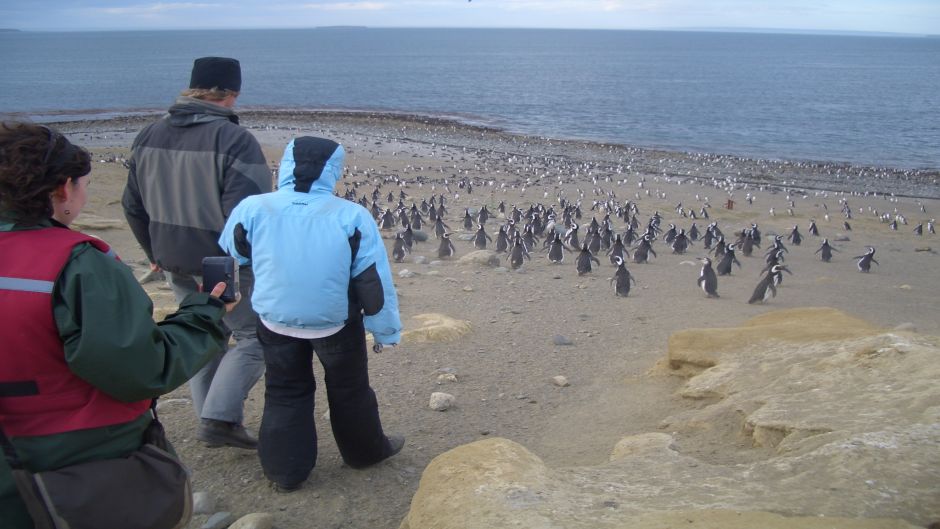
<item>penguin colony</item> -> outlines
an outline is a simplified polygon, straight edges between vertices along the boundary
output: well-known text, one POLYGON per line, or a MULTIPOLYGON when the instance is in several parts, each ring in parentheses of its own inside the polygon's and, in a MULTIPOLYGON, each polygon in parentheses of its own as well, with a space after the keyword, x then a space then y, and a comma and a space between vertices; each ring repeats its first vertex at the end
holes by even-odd
MULTIPOLYGON (((644 266, 655 266, 660 252, 676 255, 690 254, 702 264, 698 276, 678 277, 710 299, 721 299, 719 281, 752 282, 754 290, 747 303, 771 303, 783 283, 784 275, 800 274, 784 263, 790 251, 813 252, 819 263, 842 267, 826 273, 837 274, 853 272, 835 255, 842 250, 833 244, 840 229, 848 233, 855 215, 875 217, 891 231, 909 223, 907 218, 890 205, 896 200, 888 195, 810 191, 792 186, 739 182, 732 178, 714 178, 643 175, 624 162, 577 162, 561 157, 529 157, 508 154, 500 168, 479 162, 472 169, 453 166, 448 177, 431 173, 430 168, 408 166, 401 174, 381 175, 367 171, 364 180, 355 180, 355 167, 343 181, 346 198, 368 209, 392 243, 391 258, 402 263, 413 250, 415 230, 426 229, 432 232, 438 248, 425 250, 441 259, 452 259, 475 250, 492 250, 502 257, 508 269, 522 270, 535 258, 556 267, 570 269, 571 276, 603 275, 609 278, 613 296, 628 297, 644 266), (735 206, 756 211, 757 195, 747 189, 786 195, 786 215, 807 219, 776 232, 764 233, 758 222, 742 223, 726 211, 725 198, 747 193, 735 206), (666 217, 657 207, 669 199, 659 184, 696 186, 695 205, 676 204, 666 217), (817 198, 813 212, 799 199, 817 198), (460 203, 457 216, 452 217, 447 207, 460 203), (829 203, 838 205, 839 213, 829 213, 829 203), (868 204, 884 202, 884 212, 868 204), (739 257, 754 260, 744 265, 739 257), (462 227, 458 234, 450 224, 462 227)), ((864 245, 865 252, 852 258, 859 273, 877 273, 874 247, 864 245)), ((911 230, 915 238, 935 234, 934 219, 926 217, 911 230)), ((771 218, 778 214, 775 207, 770 209, 771 218)))

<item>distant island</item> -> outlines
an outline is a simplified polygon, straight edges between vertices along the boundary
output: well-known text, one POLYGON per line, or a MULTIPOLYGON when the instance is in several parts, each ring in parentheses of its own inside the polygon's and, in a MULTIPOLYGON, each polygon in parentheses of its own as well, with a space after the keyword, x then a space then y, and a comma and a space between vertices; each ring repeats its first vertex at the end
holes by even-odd
POLYGON ((0 32, 20 32, 22 31, 18 29, 6 28, 0 28, 0 32))
POLYGON ((368 29, 367 26, 343 25, 336 25, 332 26, 318 26, 314 29, 368 29))

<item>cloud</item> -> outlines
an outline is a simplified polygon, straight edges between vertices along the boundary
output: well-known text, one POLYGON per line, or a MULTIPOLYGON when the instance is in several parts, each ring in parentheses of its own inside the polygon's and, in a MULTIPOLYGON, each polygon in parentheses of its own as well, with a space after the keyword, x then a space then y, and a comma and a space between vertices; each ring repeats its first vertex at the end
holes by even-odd
POLYGON ((326 3, 311 3, 303 4, 299 6, 305 9, 311 9, 327 11, 374 11, 387 9, 390 5, 380 2, 328 2, 326 3))
POLYGON ((142 16, 157 15, 172 11, 221 8, 224 4, 212 3, 187 3, 159 3, 126 7, 109 7, 95 8, 95 11, 109 15, 142 16))

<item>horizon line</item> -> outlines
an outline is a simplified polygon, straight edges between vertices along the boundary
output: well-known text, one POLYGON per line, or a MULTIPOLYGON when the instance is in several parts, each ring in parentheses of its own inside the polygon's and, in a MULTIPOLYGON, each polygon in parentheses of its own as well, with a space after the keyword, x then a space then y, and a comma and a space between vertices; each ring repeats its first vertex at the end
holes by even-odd
POLYGON ((789 34, 847 36, 870 36, 928 38, 940 37, 940 34, 861 30, 837 29, 774 28, 758 27, 693 27, 616 28, 562 27, 488 26, 378 26, 356 25, 325 25, 323 26, 263 26, 253 27, 249 26, 221 28, 217 27, 131 28, 88 28, 74 29, 54 28, 34 29, 0 28, 0 32, 14 33, 49 32, 75 33, 88 32, 126 32, 149 31, 235 31, 280 30, 343 29, 458 29, 537 30, 598 31, 640 31, 734 33, 789 34))

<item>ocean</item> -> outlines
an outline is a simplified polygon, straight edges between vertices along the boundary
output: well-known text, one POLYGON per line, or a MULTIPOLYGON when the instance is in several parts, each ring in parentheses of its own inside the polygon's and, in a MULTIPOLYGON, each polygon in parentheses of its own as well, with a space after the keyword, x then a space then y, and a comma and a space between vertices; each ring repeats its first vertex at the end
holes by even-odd
POLYGON ((44 120, 118 114, 166 108, 187 84, 193 58, 216 54, 240 59, 243 69, 242 108, 341 109, 384 111, 437 116, 539 136, 591 140, 673 150, 727 154, 762 159, 829 161, 907 169, 940 169, 940 38, 837 36, 742 33, 580 30, 319 28, 302 30, 132 31, 124 32, 0 32, 0 112, 44 120))

